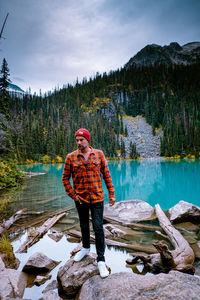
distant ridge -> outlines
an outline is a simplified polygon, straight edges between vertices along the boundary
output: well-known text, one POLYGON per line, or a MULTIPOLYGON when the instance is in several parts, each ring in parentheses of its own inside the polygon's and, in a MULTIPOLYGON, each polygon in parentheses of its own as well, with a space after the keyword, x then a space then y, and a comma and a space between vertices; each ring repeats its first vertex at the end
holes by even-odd
POLYGON ((9 91, 13 91, 18 92, 25 93, 20 87, 14 84, 10 83, 9 84, 9 91))
POLYGON ((11 97, 14 97, 23 98, 23 97, 25 94, 24 90, 23 90, 18 86, 14 84, 10 83, 9 82, 8 90, 11 97))
POLYGON ((164 64, 169 66, 172 65, 179 65, 177 64, 189 65, 197 62, 197 60, 200 60, 200 42, 194 42, 188 43, 182 46, 175 42, 171 42, 169 46, 162 46, 155 44, 147 45, 142 49, 133 57, 129 60, 127 64, 125 64, 125 68, 128 68, 132 66, 148 66, 158 64, 164 64))

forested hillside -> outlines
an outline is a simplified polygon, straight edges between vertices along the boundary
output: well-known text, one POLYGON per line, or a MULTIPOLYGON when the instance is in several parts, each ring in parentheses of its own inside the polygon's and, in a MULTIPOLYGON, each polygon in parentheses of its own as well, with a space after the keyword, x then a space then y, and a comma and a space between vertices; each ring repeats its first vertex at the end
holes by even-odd
POLYGON ((199 83, 200 73, 200 61, 190 65, 173 65, 157 64, 139 67, 134 65, 104 74, 96 74, 95 78, 86 79, 73 85, 69 85, 44 96, 26 95, 22 98, 9 98, 7 94, 1 92, 1 157, 14 155, 20 163, 29 159, 40 161, 47 155, 52 160, 56 161, 75 149, 74 132, 80 127, 86 127, 91 133, 91 143, 93 147, 102 149, 108 158, 114 158, 123 153, 121 142, 121 134, 126 134, 126 130, 123 126, 122 118, 124 114, 133 116, 142 115, 152 127, 154 132, 156 128, 163 127, 163 137, 161 143, 161 156, 172 156, 177 154, 183 157, 189 154, 199 157, 200 147, 200 87, 199 83))

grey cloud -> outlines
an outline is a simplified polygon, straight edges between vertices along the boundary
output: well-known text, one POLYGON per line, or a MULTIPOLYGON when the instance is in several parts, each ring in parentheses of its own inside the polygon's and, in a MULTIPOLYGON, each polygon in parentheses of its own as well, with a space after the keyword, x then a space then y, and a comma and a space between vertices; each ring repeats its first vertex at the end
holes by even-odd
POLYGON ((30 86, 35 90, 48 90, 56 86, 76 81, 77 76, 80 80, 85 76, 93 76, 97 71, 102 72, 116 69, 122 66, 142 48, 148 44, 155 43, 163 45, 175 40, 181 44, 199 39, 199 20, 198 16, 200 1, 192 0, 167 0, 163 1, 157 0, 70 0, 8 0, 1 0, 1 22, 8 11, 10 14, 5 29, 6 40, 2 40, 0 56, 7 59, 13 83, 16 77, 24 78, 23 90, 30 86))

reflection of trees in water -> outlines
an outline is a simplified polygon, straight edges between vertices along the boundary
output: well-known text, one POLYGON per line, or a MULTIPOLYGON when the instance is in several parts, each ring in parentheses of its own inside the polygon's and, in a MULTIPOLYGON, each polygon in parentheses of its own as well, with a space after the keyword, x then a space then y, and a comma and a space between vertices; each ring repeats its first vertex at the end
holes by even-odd
POLYGON ((55 166, 57 170, 61 170, 63 167, 63 163, 58 163, 56 164, 55 165, 55 166))
POLYGON ((140 162, 136 161, 131 161, 130 164, 131 178, 133 178, 137 176, 137 170, 140 164, 140 162))
POLYGON ((115 188, 117 201, 126 200, 127 200, 127 197, 129 194, 136 177, 137 177, 137 170, 140 164, 140 162, 136 161, 124 161, 115 163, 109 165, 113 181, 114 186, 115 188))

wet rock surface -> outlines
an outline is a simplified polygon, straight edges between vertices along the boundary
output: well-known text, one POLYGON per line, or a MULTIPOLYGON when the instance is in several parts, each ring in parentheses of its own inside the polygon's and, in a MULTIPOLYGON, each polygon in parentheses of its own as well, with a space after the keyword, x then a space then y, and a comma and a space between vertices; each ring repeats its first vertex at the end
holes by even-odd
POLYGON ((46 292, 43 296, 43 297, 38 300, 62 300, 62 299, 56 292, 51 290, 51 291, 46 292))
POLYGON ((1 268, 0 275, 0 299, 2 300, 6 299, 15 298, 19 297, 21 299, 23 296, 26 285, 26 278, 24 273, 13 269, 8 269, 6 268, 2 270, 2 266, 1 268))
POLYGON ((56 230, 52 230, 50 231, 52 232, 47 235, 52 239, 57 242, 63 237, 63 233, 59 232, 56 230))
POLYGON ((166 300, 170 299, 177 300, 186 300, 191 299, 196 300, 200 298, 200 278, 190 275, 174 271, 172 271, 168 274, 161 274, 153 276, 145 276, 129 273, 124 272, 118 273, 111 275, 105 279, 100 279, 99 276, 94 276, 86 281, 83 285, 80 292, 79 300, 92 300, 90 299, 101 300, 105 299, 108 300, 117 300, 121 299, 132 300, 154 300, 159 299, 166 300))
POLYGON ((90 253, 79 262, 74 262, 73 257, 68 260, 66 264, 59 269, 57 277, 58 281, 59 289, 60 293, 65 295, 65 296, 73 298, 78 292, 81 287, 86 280, 95 275, 99 274, 99 272, 97 266, 96 258, 96 254, 92 253, 90 253))
POLYGON ((42 285, 44 283, 51 278, 51 275, 49 274, 45 276, 39 276, 41 275, 36 276, 35 281, 34 279, 34 284, 38 286, 42 285))
POLYGON ((191 219, 194 223, 194 221, 200 223, 200 207, 184 201, 179 201, 175 206, 169 209, 170 219, 171 222, 173 223, 191 221, 191 219))
POLYGON ((36 273, 47 272, 53 269, 60 263, 59 261, 55 261, 49 258, 44 254, 39 252, 36 252, 30 257, 25 265, 24 264, 23 271, 29 273, 36 273))
POLYGON ((154 208, 146 202, 141 200, 128 200, 126 201, 119 202, 115 203, 111 208, 109 205, 105 205, 104 210, 104 218, 110 218, 120 223, 127 224, 133 222, 142 221, 154 218, 154 208))

